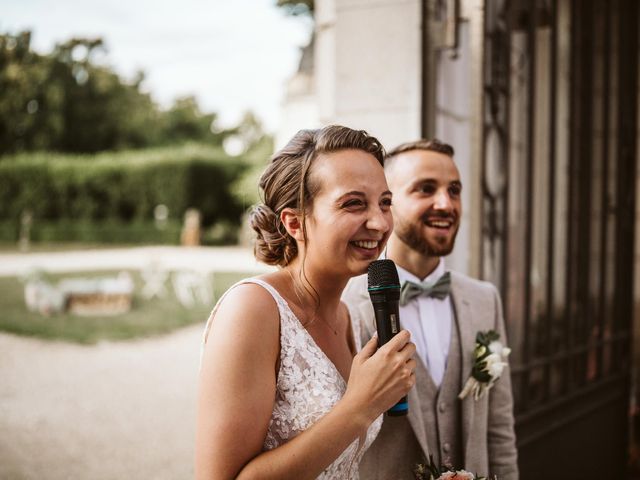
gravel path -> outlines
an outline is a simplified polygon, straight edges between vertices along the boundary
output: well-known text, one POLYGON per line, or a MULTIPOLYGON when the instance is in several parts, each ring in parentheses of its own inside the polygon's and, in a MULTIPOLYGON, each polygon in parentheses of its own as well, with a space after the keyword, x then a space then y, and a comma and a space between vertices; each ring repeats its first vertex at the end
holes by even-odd
MULTIPOLYGON (((167 336, 130 342, 104 343, 88 346, 38 340, 0 333, 0 480, 44 479, 49 480, 130 480, 193 479, 193 457, 195 426, 195 403, 201 334, 204 326, 204 318, 202 324, 185 328, 167 336)), ((165 269, 193 269, 205 271, 269 271, 269 267, 257 263, 249 249, 232 247, 216 248, 204 247, 186 248, 165 246, 44 253, 0 253, 0 276, 21 274, 31 268, 40 268, 50 272, 63 272, 126 268, 146 268, 153 262, 165 269)))
POLYGON ((57 342, 47 342, 0 333, 0 479, 20 480, 25 479, 74 479, 83 480, 120 479, 193 479, 193 463, 195 404, 200 341, 203 325, 183 329, 165 337, 132 342, 104 343, 89 347, 57 342))

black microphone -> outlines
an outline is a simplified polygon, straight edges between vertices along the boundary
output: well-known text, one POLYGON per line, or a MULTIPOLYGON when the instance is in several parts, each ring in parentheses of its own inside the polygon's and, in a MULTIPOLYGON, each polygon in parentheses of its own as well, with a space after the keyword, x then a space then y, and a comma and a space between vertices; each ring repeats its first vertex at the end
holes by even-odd
MULTIPOLYGON (((368 267, 368 290, 374 309, 379 347, 385 344, 401 330, 399 316, 400 283, 395 263, 390 259, 374 260, 368 267)), ((395 405, 386 412, 388 416, 400 416, 408 414, 408 401, 406 395, 395 405)))

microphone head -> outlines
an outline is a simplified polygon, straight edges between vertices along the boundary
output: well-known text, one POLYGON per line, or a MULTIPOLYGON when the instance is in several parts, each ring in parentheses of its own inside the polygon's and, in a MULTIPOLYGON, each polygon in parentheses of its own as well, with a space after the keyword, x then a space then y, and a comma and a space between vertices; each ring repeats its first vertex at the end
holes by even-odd
POLYGON ((386 259, 382 259, 380 260, 376 260, 370 263, 368 269, 368 289, 370 292, 379 290, 394 289, 400 289, 400 282, 395 264, 392 260, 386 259))

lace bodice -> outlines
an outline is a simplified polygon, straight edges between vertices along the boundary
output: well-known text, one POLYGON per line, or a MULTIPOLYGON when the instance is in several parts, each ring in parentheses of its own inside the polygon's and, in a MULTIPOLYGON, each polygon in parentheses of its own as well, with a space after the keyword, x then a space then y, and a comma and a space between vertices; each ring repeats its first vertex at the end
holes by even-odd
MULTIPOLYGON (((265 282, 257 279, 249 279, 238 283, 255 283, 266 289, 273 297, 277 304, 280 317, 280 364, 277 377, 275 402, 266 437, 263 446, 263 450, 273 449, 283 444, 311 426, 332 409, 346 392, 346 383, 335 366, 320 348, 289 307, 285 299, 271 286, 265 282)), ((324 480, 358 480, 358 464, 363 454, 372 443, 379 431, 382 423, 382 415, 369 427, 363 445, 360 439, 356 439, 318 478, 324 480)), ((352 321, 353 337, 359 350, 360 336, 357 323, 352 321)), ((215 312, 215 308, 205 329, 205 336, 215 312)))

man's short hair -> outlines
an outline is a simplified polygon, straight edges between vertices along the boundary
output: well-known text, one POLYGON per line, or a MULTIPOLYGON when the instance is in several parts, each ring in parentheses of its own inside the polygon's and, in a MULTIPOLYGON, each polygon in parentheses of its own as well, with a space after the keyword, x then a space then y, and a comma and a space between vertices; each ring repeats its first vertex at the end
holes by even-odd
POLYGON ((437 139, 428 140, 424 139, 421 139, 416 141, 408 142, 399 145, 387 153, 385 160, 385 167, 389 166, 393 163, 393 159, 400 154, 403 153, 416 150, 431 151, 444 154, 451 157, 454 157, 454 149, 452 146, 437 139))

